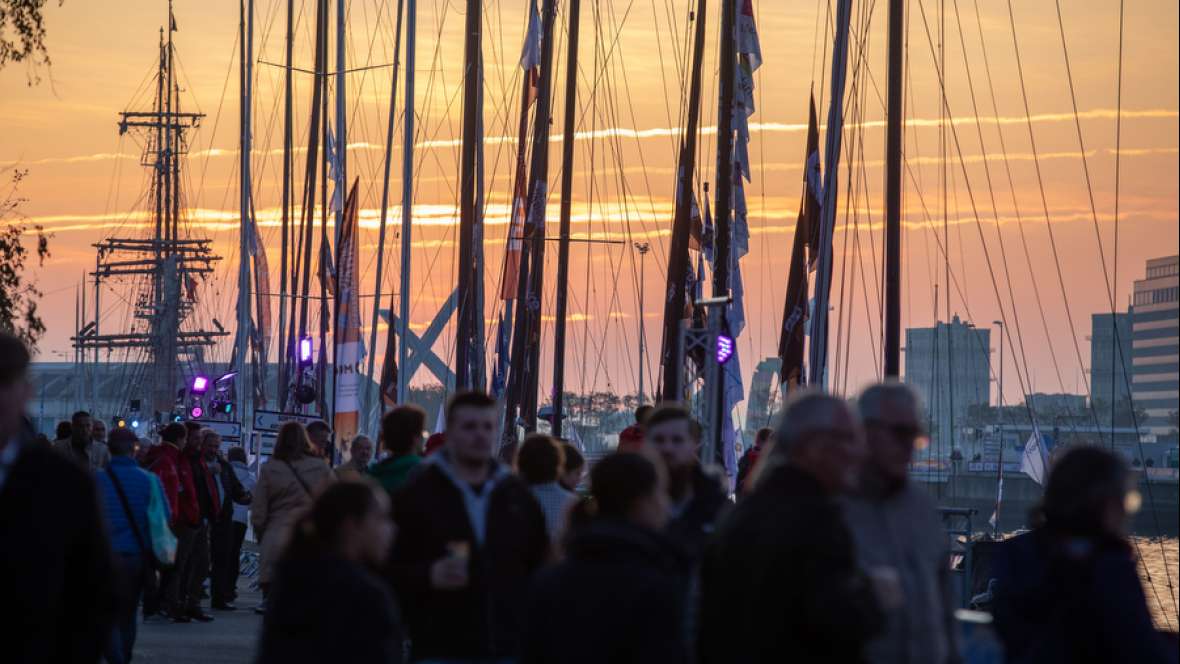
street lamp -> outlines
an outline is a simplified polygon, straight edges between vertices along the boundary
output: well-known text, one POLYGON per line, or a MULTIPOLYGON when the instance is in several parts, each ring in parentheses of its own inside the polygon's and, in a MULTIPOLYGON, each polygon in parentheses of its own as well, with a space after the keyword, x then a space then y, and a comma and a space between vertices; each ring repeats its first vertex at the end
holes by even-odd
POLYGON ((633 242, 634 249, 640 254, 640 275, 639 298, 639 309, 638 313, 639 321, 638 375, 638 401, 641 406, 645 404, 644 384, 645 325, 644 314, 645 266, 645 258, 650 249, 650 243, 642 241, 633 242))

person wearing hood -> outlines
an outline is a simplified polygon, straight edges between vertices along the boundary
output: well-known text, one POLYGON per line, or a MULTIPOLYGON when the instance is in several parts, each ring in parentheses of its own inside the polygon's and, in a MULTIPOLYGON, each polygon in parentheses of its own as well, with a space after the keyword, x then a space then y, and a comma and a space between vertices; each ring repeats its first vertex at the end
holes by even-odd
POLYGON ((591 498, 574 507, 565 560, 539 573, 529 599, 521 664, 678 663, 689 662, 688 638, 685 629, 688 561, 677 543, 663 532, 670 511, 662 466, 639 453, 617 452, 601 459, 590 472, 591 498))
POLYGON ((916 443, 923 434, 920 401, 912 388, 897 381, 869 386, 857 400, 865 431, 868 455, 858 486, 843 502, 846 518, 856 546, 859 565, 866 569, 882 566, 897 569, 906 604, 885 614, 884 630, 866 646, 866 660, 873 664, 900 662, 951 664, 960 662, 948 539, 935 505, 927 491, 909 480, 909 469, 916 443))
POLYGON ((446 411, 447 442, 444 449, 422 462, 422 466, 393 497, 393 519, 399 533, 390 557, 389 577, 404 610, 413 661, 509 662, 518 655, 525 600, 532 576, 548 558, 549 544, 543 512, 526 485, 493 457, 498 425, 496 402, 481 392, 460 392, 450 399, 446 411))
POLYGON ((698 458, 701 433, 700 426, 683 407, 665 404, 651 412, 646 419, 646 444, 663 459, 668 473, 667 487, 671 508, 671 517, 667 527, 668 533, 678 540, 693 560, 699 560, 720 516, 730 504, 720 475, 702 466, 698 458))
POLYGON ((420 452, 423 441, 423 432, 425 424, 425 413, 419 406, 407 404, 395 408, 386 413, 382 419, 380 441, 388 456, 382 460, 368 468, 368 474, 392 495, 397 490, 404 486, 410 474, 422 460, 420 452))
POLYGON ((347 479, 331 485, 313 501, 308 511, 295 523, 292 537, 280 560, 259 643, 258 664, 292 664, 334 662, 353 664, 401 664, 403 652, 401 623, 393 597, 376 571, 385 560, 395 533, 389 517, 389 495, 370 480, 347 479))
POLYGON ((1127 538, 1129 519, 1141 500, 1126 462, 1116 454, 1096 446, 1084 445, 1071 448, 1051 468, 1040 508, 1034 515, 1034 529, 1000 544, 991 570, 995 583, 993 613, 995 626, 1009 664, 1101 664, 1123 662, 1142 664, 1175 664, 1179 658, 1174 631, 1169 638, 1155 630, 1138 570, 1137 555, 1127 538))

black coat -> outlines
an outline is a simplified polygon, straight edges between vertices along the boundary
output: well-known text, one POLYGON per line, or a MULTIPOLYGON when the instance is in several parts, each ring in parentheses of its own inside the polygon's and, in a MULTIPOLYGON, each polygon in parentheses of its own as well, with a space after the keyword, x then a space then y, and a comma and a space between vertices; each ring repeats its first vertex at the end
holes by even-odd
POLYGON ((16 664, 37 663, 95 662, 109 635, 117 606, 112 555, 92 475, 47 446, 23 443, 0 488, 0 661, 16 664))
POLYGON ((391 594, 382 579, 357 564, 334 557, 323 557, 319 559, 282 561, 279 565, 263 623, 257 660, 259 664, 289 664, 335 662, 342 664, 398 664, 402 662, 403 637, 399 614, 391 594))
POLYGON ((993 562, 992 575, 996 580, 993 609, 996 628, 1010 662, 1048 664, 1133 662, 1147 664, 1178 661, 1178 653, 1174 642, 1169 644, 1155 632, 1137 571, 1134 553, 1127 544, 1116 540, 1065 539, 1034 531, 1001 543, 993 562))
POLYGON ((521 664, 677 664, 689 661, 689 647, 686 632, 685 594, 689 563, 676 543, 665 535, 629 523, 603 521, 587 525, 573 533, 567 546, 568 559, 539 573, 531 595, 521 664))
POLYGON ((511 474, 500 479, 493 488, 489 500, 485 543, 478 547, 461 492, 435 463, 427 462, 393 498, 393 517, 398 529, 388 572, 403 609, 412 643, 412 659, 447 658, 506 657, 516 655, 527 591, 532 575, 548 557, 549 540, 541 507, 523 482, 511 474), (430 586, 429 569, 436 561, 448 555, 448 542, 466 542, 471 546, 467 587, 457 590, 435 590, 430 586))
POLYGON ((669 521, 666 532, 677 541, 693 561, 699 561, 704 552, 706 544, 714 532, 718 520, 730 505, 724 483, 724 477, 696 466, 692 478, 692 497, 681 513, 669 521))
POLYGON ((837 503, 810 474, 787 465, 770 470, 751 494, 736 505, 719 525, 717 535, 708 545, 701 571, 701 607, 698 652, 702 664, 742 664, 789 662, 793 664, 861 662, 863 646, 881 627, 882 617, 868 581, 857 568, 852 540, 837 503))

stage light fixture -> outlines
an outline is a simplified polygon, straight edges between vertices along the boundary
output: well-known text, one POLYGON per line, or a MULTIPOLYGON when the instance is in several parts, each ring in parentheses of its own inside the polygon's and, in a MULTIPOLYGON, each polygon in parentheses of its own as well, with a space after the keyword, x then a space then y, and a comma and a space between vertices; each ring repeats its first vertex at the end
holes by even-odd
POLYGON ((735 343, 733 337, 723 334, 719 334, 716 339, 715 357, 718 365, 723 365, 733 356, 735 349, 735 343))

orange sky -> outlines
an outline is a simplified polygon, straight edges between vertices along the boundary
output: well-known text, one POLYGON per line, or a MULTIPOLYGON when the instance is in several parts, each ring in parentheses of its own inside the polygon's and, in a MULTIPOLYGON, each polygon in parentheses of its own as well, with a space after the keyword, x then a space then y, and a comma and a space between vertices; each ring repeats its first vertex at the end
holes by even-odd
MULTIPOLYGON (((905 259, 903 325, 925 325, 947 316, 945 302, 932 306, 934 283, 945 294, 943 257, 937 248, 943 232, 938 81, 925 24, 937 45, 940 5, 946 6, 945 75, 953 132, 948 129, 946 207, 952 282, 951 310, 984 325, 1000 316, 981 233, 1012 325, 1018 316, 1033 389, 1080 391, 1089 360, 1089 314, 1109 308, 1053 1, 1016 2, 1016 24, 1045 193, 1042 207, 1005 4, 974 0, 928 1, 910 6, 905 259), (1083 362, 1075 356, 1043 208, 1052 227, 1083 362), (1000 241, 1007 256, 1015 310, 1010 306, 1000 241), (1009 187, 1000 138, 1015 185, 1009 187)), ((27 168, 25 213, 53 233, 52 258, 37 272, 48 329, 40 357, 57 360, 69 346, 76 284, 95 259, 90 244, 113 233, 145 233, 140 145, 115 129, 119 110, 145 108, 164 1, 67 2, 46 8, 52 68, 31 88, 20 66, 0 72, 0 169, 27 168)), ((653 241, 644 279, 648 348, 659 350, 661 305, 686 34, 686 0, 604 1, 583 6, 579 91, 579 133, 575 157, 574 229, 587 237, 653 241)), ((743 261, 749 324, 739 346, 747 376, 758 358, 775 353, 791 237, 799 195, 808 92, 813 83, 827 110, 823 47, 816 49, 817 4, 756 1, 764 62, 756 77, 757 104, 750 147, 754 179, 747 187, 752 248, 743 261)), ((1178 242, 1178 19, 1176 2, 1154 1, 1127 5, 1123 101, 1123 162, 1116 297, 1122 307, 1147 257, 1176 253, 1178 242)), ((231 321, 237 258, 237 4, 176 0, 176 38, 185 106, 208 114, 192 139, 187 191, 191 233, 211 237, 224 259, 216 277, 202 286, 203 317, 231 321)), ((452 288, 461 85, 463 3, 419 0, 417 174, 412 285, 414 327, 424 327, 452 288)), ((851 280, 850 390, 873 378, 880 327, 875 305, 880 264, 885 6, 866 18, 857 2, 850 65, 864 52, 862 87, 846 96, 849 111, 842 168, 834 304, 840 305, 841 273, 851 280)), ((571 263, 572 340, 567 355, 567 387, 635 392, 639 259, 628 245, 575 245, 571 263)), ((1082 133, 1107 269, 1113 269, 1117 4, 1094 0, 1062 3, 1082 133)), ((488 2, 485 16, 488 293, 495 293, 502 259, 514 140, 490 140, 515 134, 524 2, 488 2)), ((281 61, 284 1, 257 3, 254 171, 257 207, 277 280, 282 71, 262 63, 281 61)), ((349 75, 349 174, 361 177, 364 291, 372 293, 390 69, 349 75)), ((392 1, 351 0, 349 67, 392 62, 392 1)), ((717 2, 710 7, 703 125, 715 125, 717 2)), ((554 101, 550 220, 557 221, 562 94, 554 101)), ((310 2, 297 0, 296 60, 310 68, 310 2)), ((104 291, 103 328, 120 328, 127 313, 112 291, 104 291)), ((309 92, 305 75, 297 79, 296 136, 305 135, 309 92)), ((714 136, 706 132, 701 141, 703 178, 713 180, 714 136)), ((392 170, 393 220, 400 218, 400 158, 392 170)), ((551 312, 554 251, 550 251, 545 309, 551 312)), ((453 356, 453 339, 445 334, 435 350, 453 356)), ((1018 399, 1021 387, 1010 377, 1005 398, 1018 399)), ((394 239, 386 262, 396 271, 398 248, 394 239)), ((557 43, 557 71, 564 72, 564 43, 557 43)), ((494 321, 500 305, 489 296, 487 318, 494 321)))

